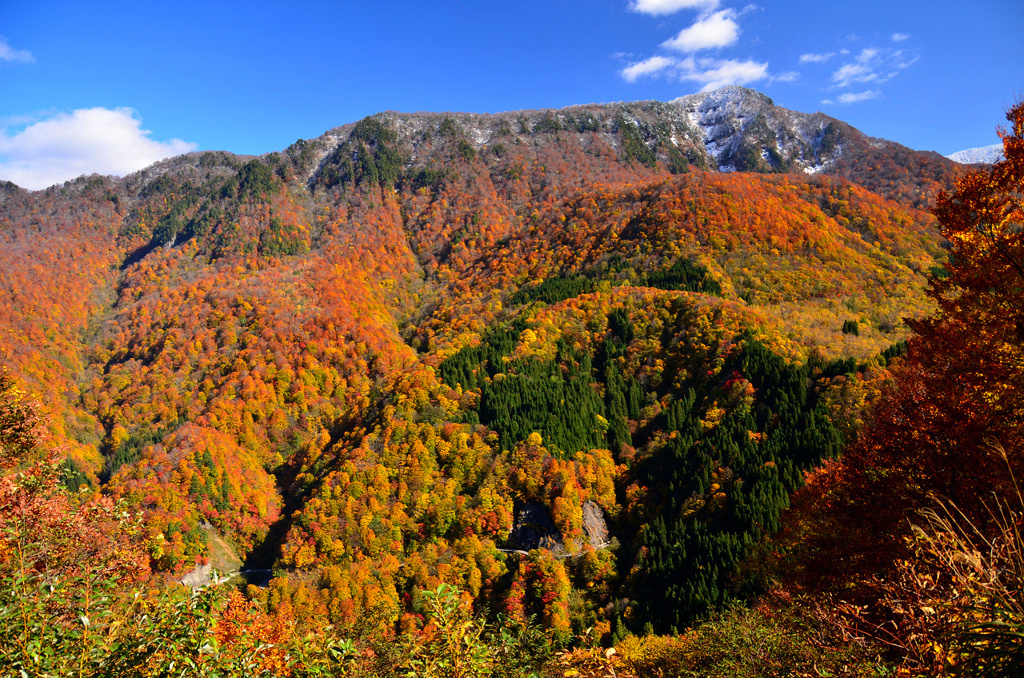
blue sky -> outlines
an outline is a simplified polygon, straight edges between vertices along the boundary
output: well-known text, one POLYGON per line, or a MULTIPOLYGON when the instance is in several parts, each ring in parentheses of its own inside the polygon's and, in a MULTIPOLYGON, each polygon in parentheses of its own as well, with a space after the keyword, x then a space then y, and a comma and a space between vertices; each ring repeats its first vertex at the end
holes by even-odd
POLYGON ((822 110, 872 135, 943 153, 995 143, 1006 108, 1024 93, 1024 2, 865 1, 593 0, 494 2, 338 2, 215 2, 71 2, 2 0, 0 14, 0 177, 34 189, 85 172, 124 174, 167 155, 195 149, 252 154, 270 152, 381 110, 490 112, 639 99, 666 100, 722 84, 742 84, 767 93, 780 105, 802 111, 822 110))

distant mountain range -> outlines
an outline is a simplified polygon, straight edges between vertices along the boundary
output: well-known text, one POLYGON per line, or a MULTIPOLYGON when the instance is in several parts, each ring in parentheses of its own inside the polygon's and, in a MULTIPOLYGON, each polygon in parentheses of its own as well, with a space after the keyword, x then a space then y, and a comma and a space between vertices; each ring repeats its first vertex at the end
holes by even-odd
POLYGON ((1000 143, 982 147, 962 150, 945 156, 955 162, 963 164, 993 164, 1003 159, 1003 145, 1000 143))

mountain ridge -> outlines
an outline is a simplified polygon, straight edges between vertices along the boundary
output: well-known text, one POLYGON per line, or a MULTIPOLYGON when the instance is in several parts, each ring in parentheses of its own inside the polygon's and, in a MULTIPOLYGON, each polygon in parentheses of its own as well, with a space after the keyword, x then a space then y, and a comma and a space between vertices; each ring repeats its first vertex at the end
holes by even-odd
MULTIPOLYGON (((837 119, 820 112, 808 114, 778 107, 769 97, 755 90, 731 85, 712 92, 687 95, 668 102, 642 101, 576 105, 559 109, 534 109, 485 114, 467 113, 402 113, 390 111, 378 114, 395 121, 412 120, 414 129, 421 132, 427 120, 457 119, 475 132, 472 142, 476 151, 494 142, 496 127, 507 124, 509 133, 516 130, 512 123, 529 122, 531 132, 596 131, 615 148, 619 121, 628 117, 637 128, 642 142, 659 162, 671 163, 674 149, 687 156, 687 161, 714 170, 772 172, 795 170, 812 173, 824 170, 857 181, 855 166, 865 154, 874 157, 896 156, 896 165, 907 165, 907 156, 914 158, 918 170, 925 165, 939 165, 929 170, 945 189, 952 185, 948 177, 956 165, 934 152, 912 150, 892 141, 871 137, 837 119), (491 122, 489 130, 473 123, 491 122)), ((347 123, 306 142, 336 147, 356 123, 347 123)))
POLYGON ((244 158, 217 151, 178 157, 119 180, 91 176, 37 193, 5 186, 0 211, 0 356, 30 391, 41 395, 54 441, 65 444, 70 477, 140 508, 156 569, 185 570, 209 552, 207 522, 254 564, 280 570, 270 593, 276 600, 306 596, 321 617, 346 628, 384 604, 391 622, 408 611, 416 591, 447 580, 484 602, 539 614, 562 634, 573 624, 682 626, 726 600, 730 577, 758 538, 778 528, 780 512, 805 471, 833 455, 885 378, 887 364, 909 332, 901 319, 928 313, 927 276, 945 257, 934 217, 915 205, 940 182, 928 176, 928 156, 872 142, 820 117, 808 129, 835 129, 837 157, 829 172, 779 172, 765 142, 788 164, 819 153, 796 130, 775 135, 769 122, 787 117, 759 95, 738 91, 705 110, 717 157, 682 105, 652 102, 501 114, 377 114, 266 156, 244 158), (604 511, 621 547, 570 561, 503 552, 519 506, 543 504, 567 544, 583 544, 581 523, 588 500, 604 511), (864 158, 874 163, 866 176, 891 197, 831 173, 855 167, 864 158), (717 172, 718 157, 745 157, 761 172, 717 172), (636 600, 636 621, 625 621, 613 601, 636 600), (570 623, 569 591, 589 610, 570 623), (667 594, 680 603, 662 611, 667 594), (690 582, 668 592, 667 581, 690 582))
MULTIPOLYGON (((386 119, 395 125, 399 144, 408 146, 405 162, 406 170, 429 164, 430 158, 416 154, 425 132, 437 132, 445 120, 457 121, 466 133, 466 140, 477 152, 509 138, 521 140, 534 135, 575 131, 583 144, 585 134, 595 134, 616 151, 624 143, 641 162, 680 168, 690 164, 715 171, 731 171, 827 173, 838 175, 893 198, 893 174, 897 181, 917 181, 917 187, 898 196, 921 208, 942 189, 950 190, 959 164, 934 152, 912 150, 893 141, 871 137, 842 121, 821 112, 804 113, 776 106, 766 94, 738 86, 728 86, 711 92, 686 95, 667 102, 650 100, 575 105, 563 108, 527 109, 496 113, 402 112, 384 111, 366 119, 386 119), (627 122, 636 131, 623 140, 620 126, 627 122)), ((298 145, 307 182, 313 181, 323 162, 347 140, 360 121, 352 121, 330 129, 315 138, 302 139, 285 149, 256 156, 236 155, 226 151, 198 151, 160 161, 118 180, 130 185, 149 180, 181 167, 194 174, 202 158, 209 158, 210 153, 244 162, 252 159, 295 154, 298 145)))

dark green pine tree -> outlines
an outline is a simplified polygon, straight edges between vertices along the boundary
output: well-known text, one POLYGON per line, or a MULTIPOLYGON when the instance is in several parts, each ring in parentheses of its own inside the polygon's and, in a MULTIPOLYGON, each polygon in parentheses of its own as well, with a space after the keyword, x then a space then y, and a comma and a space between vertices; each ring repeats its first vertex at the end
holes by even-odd
POLYGON ((802 481, 802 471, 837 452, 842 441, 815 395, 812 376, 820 364, 790 365, 756 341, 748 340, 741 355, 722 371, 740 373, 753 383, 758 398, 753 412, 728 410, 715 427, 705 431, 700 421, 703 404, 712 398, 704 392, 715 384, 699 384, 672 401, 663 413, 665 428, 676 433, 661 450, 637 467, 637 476, 649 487, 649 513, 658 517, 642 529, 638 537, 634 596, 640 605, 640 613, 634 622, 636 631, 647 623, 660 632, 690 624, 694 619, 723 604, 730 597, 730 581, 753 545, 763 536, 777 530, 791 491, 802 481), (763 433, 763 442, 754 443, 751 432, 763 433))

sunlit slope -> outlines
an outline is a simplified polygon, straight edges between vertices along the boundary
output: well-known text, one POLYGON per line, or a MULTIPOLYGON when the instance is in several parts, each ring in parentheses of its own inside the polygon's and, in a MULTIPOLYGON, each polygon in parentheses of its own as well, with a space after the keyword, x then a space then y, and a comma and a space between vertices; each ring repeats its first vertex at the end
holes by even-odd
POLYGON ((841 179, 820 175, 705 171, 697 135, 684 147, 668 147, 654 117, 663 109, 637 104, 634 109, 574 108, 571 127, 563 114, 528 112, 487 117, 489 137, 466 115, 377 116, 256 160, 215 153, 184 155, 123 180, 87 178, 32 195, 6 186, 0 208, 0 357, 44 404, 55 443, 66 446, 70 486, 86 483, 142 509, 155 566, 179 572, 207 555, 208 522, 253 564, 279 568, 269 603, 301 602, 334 623, 349 624, 370 612, 392 622, 409 610, 415 590, 444 580, 515 613, 536 612, 562 634, 586 620, 611 632, 641 625, 678 626, 723 602, 738 565, 760 537, 771 532, 803 472, 834 454, 892 354, 881 354, 908 334, 901 320, 926 312, 925 274, 943 260, 932 216, 841 179), (515 530, 524 510, 550 517, 540 551, 515 530), (615 549, 584 530, 585 516, 606 521, 615 549), (608 605, 622 598, 635 601, 634 613, 608 605), (669 591, 662 581, 690 582, 669 591))

